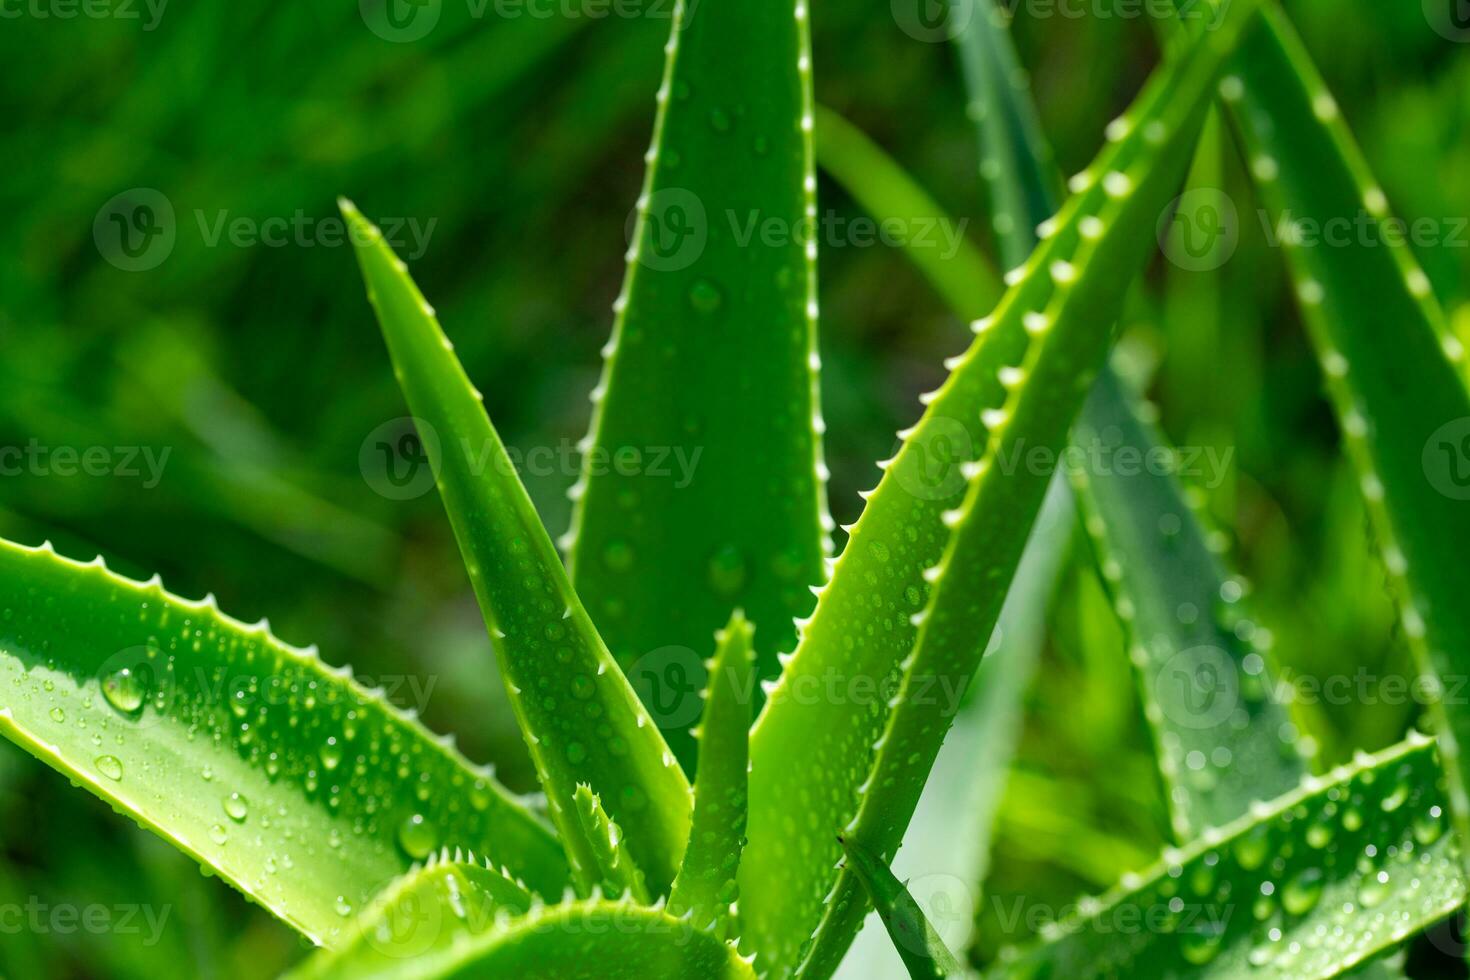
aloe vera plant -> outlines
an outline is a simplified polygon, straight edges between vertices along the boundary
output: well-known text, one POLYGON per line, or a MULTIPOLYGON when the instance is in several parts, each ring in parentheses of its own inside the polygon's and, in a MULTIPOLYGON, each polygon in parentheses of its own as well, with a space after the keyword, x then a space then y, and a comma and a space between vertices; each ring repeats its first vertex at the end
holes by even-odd
MULTIPOLYGON (((859 130, 814 103, 808 4, 752 8, 706 0, 675 6, 645 175, 561 555, 450 338, 479 342, 454 316, 442 323, 381 229, 344 199, 340 206, 396 379, 429 453, 432 474, 489 637, 477 670, 498 677, 541 795, 520 796, 346 669, 221 612, 213 596, 195 601, 43 547, 0 541, 0 734, 193 859, 321 949, 297 963, 291 977, 829 977, 873 908, 911 976, 965 975, 969 923, 952 950, 897 872, 905 837, 963 838, 922 852, 978 889, 1031 678, 1046 655, 1048 602, 1071 550, 1074 500, 1127 637, 1176 846, 988 968, 997 977, 1330 977, 1374 962, 1465 904, 1463 762, 1455 747, 1470 731, 1461 705, 1436 705, 1439 730, 1317 776, 1272 682, 1272 653, 1187 486, 1165 474, 1082 473, 1074 486, 1025 457, 1093 444, 1150 457, 1169 448, 1108 353, 1120 316, 1147 293, 1139 274, 1194 157, 1216 92, 1233 111, 1263 197, 1278 216, 1387 210, 1283 15, 1267 0, 1212 4, 1207 27, 1171 33, 1166 57, 1083 173, 1061 181, 1001 17, 981 0, 953 7, 1004 278, 976 244, 910 256, 976 334, 922 408, 835 550, 818 394, 817 159, 876 217, 939 216, 935 203, 859 130), (676 480, 641 469, 655 453, 684 467, 676 480)), ((1470 419, 1461 351, 1406 248, 1324 254, 1288 241, 1294 277, 1417 653, 1446 682, 1469 643, 1454 544, 1470 538, 1454 469, 1458 422, 1470 419), (1386 315, 1407 326, 1391 343, 1377 324, 1386 315), (1409 377, 1424 397, 1394 397, 1409 377)), ((367 582, 378 581, 389 535, 368 521, 298 552, 367 582), (350 541, 371 542, 373 574, 361 574, 350 541)), ((326 515, 347 513, 250 465, 243 482, 326 515)), ((149 382, 187 426, 191 403, 159 368, 149 382)), ((246 524, 281 528, 254 503, 246 524)))

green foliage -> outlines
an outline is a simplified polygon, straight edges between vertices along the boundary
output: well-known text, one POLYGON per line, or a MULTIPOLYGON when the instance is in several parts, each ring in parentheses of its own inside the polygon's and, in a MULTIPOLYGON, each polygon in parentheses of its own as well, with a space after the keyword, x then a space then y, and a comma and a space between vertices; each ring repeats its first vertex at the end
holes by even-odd
POLYGON ((710 680, 702 722, 696 732, 700 745, 700 764, 695 783, 695 805, 689 842, 669 900, 671 914, 689 914, 692 923, 722 936, 728 931, 732 907, 738 896, 737 870, 744 847, 748 804, 748 741, 753 693, 753 629, 738 610, 717 637, 717 652, 709 664, 710 680))
MULTIPOLYGON (((0 194, 17 225, 0 287, 0 535, 128 556, 194 595, 207 585, 377 669, 447 681, 428 710, 502 763, 500 782, 364 680, 159 584, 0 539, 0 735, 0 866, 0 975, 275 975, 312 939, 294 977, 827 977, 964 974, 966 958, 1008 978, 1432 976, 1435 943, 1390 955, 1464 906, 1464 699, 1428 705, 1439 748, 1423 735, 1314 778, 1306 770, 1400 738, 1418 705, 1370 703, 1287 703, 1274 691, 1318 672, 1399 672, 1402 638, 1437 691, 1453 694, 1470 634, 1462 603, 1469 307, 1442 313, 1427 276, 1453 289, 1457 255, 1394 241, 1386 199, 1290 22, 1271 2, 1192 5, 1159 22, 1164 65, 1116 121, 1143 32, 1111 19, 1016 21, 983 0, 955 0, 941 26, 895 2, 896 31, 874 31, 872 10, 688 1, 583 30, 588 18, 376 0, 329 13, 195 6, 129 36, 31 4, 0 32, 9 78, 22 78, 0 194), (847 201, 817 207, 816 158, 942 296, 979 334, 898 441, 864 507, 849 500, 855 461, 888 454, 894 404, 871 393, 932 387, 947 313, 841 220, 847 201), (1220 484, 1201 488, 1157 470, 1089 469, 1076 484, 1097 564, 1074 537, 1073 488, 1054 471, 1066 448, 1150 460, 1170 454, 1160 418, 1178 440, 1240 449, 1220 484), (179 913, 146 938, 13 915, 85 902, 179 913), (238 245, 239 226, 308 228, 349 185, 384 215, 381 231, 344 201, 337 243, 238 245), (1199 254, 1189 224, 1248 175, 1267 220, 1199 254), (976 124, 990 231, 972 242, 938 202, 966 201, 963 109, 976 124), (340 246, 354 248, 402 391, 394 390, 343 290, 340 246), (619 269, 610 242, 626 218, 629 249, 587 439, 580 397, 619 269), (1284 329, 1270 247, 1281 250, 1339 425, 1320 409, 1318 368, 1284 329), (812 29, 861 42, 823 45, 824 95, 935 182, 931 195, 856 126, 812 101, 812 29), (84 446, 153 464, 143 488, 61 474, 84 446), (131 231, 170 237, 160 264, 137 276, 107 238, 141 194, 131 231), (397 484, 414 429, 449 521, 397 484), (1000 906, 977 901, 1017 896, 1024 950, 989 964, 1000 906), (1292 639, 1271 647, 1214 525, 1236 532, 1255 607, 1292 639), (816 388, 819 239, 823 266, 830 441, 816 388), (665 66, 641 194, 631 203, 660 42, 665 66), (829 441, 846 547, 833 559, 823 443, 829 441), (943 45, 889 49, 892 36, 954 42, 963 88, 938 74, 943 45), (871 906, 892 938, 842 961, 871 906), (455 352, 394 247, 457 324, 455 352), (1245 155, 1238 175, 1209 97, 1218 90, 1245 155), (1380 241, 1306 241, 1343 220, 1380 241), (1046 928, 1029 918, 1118 883, 1046 928), (1175 267, 1139 276, 1156 239, 1175 267), (469 610, 456 545, 491 641, 469 610), (546 530, 569 522, 565 568, 546 530), (1057 161, 1095 160, 1063 187, 1057 161), (1153 378, 1162 412, 1132 394, 1153 378), (90 793, 71 794, 26 752, 90 793), (426 232, 387 216, 435 215, 426 232)), ((1293 8, 1406 212, 1447 215, 1469 208, 1458 112, 1469 74, 1417 37, 1458 28, 1429 8, 1326 16, 1325 0, 1293 8), (1392 102, 1374 90, 1406 65, 1429 97, 1392 102)))
POLYGON ((1114 892, 1083 904, 1078 916, 1058 924, 1045 944, 994 971, 1008 978, 1095 978, 1120 976, 1275 977, 1305 980, 1335 976, 1379 954, 1458 909, 1466 897, 1458 844, 1450 830, 1442 773, 1429 738, 1416 737, 1377 756, 1364 758, 1324 779, 1309 779, 1301 788, 1164 857, 1163 862, 1141 875, 1128 877, 1114 892))
POLYGON ((47 546, 35 550, 0 541, 0 577, 6 596, 0 627, 0 681, 8 693, 0 713, 0 733, 167 840, 309 937, 330 944, 349 922, 348 916, 413 863, 442 847, 470 849, 494 859, 543 895, 557 896, 567 881, 566 864, 550 832, 486 770, 471 766, 452 746, 316 655, 276 640, 266 623, 244 624, 220 613, 212 595, 195 602, 169 595, 158 581, 138 582, 113 574, 99 561, 84 564, 59 557, 47 546))
POLYGON ((847 854, 847 861, 861 881, 911 976, 917 979, 962 975, 963 970, 907 889, 874 854, 855 842, 840 840, 847 854))
POLYGON ((830 556, 817 393, 816 191, 812 143, 811 61, 805 0, 760 4, 681 2, 671 33, 654 134, 602 381, 594 391, 594 415, 569 538, 573 581, 620 664, 649 692, 657 721, 686 769, 695 763, 695 744, 687 732, 698 719, 699 668, 708 637, 740 605, 757 627, 757 675, 766 680, 780 672, 776 654, 794 645, 793 618, 811 611, 809 587, 823 580, 823 557, 830 556), (658 453, 682 461, 688 472, 657 480, 635 462, 658 453))
POLYGON ((996 617, 1046 486, 1048 474, 1009 465, 1018 447, 1058 448, 1105 351, 1129 281, 1152 240, 1154 219, 1181 179, 1214 75, 1245 18, 1247 6, 1236 4, 1226 28, 1205 36, 1188 57, 1163 70, 1137 99, 1136 124, 1126 138, 1107 147, 1081 181, 1047 241, 1034 254, 992 317, 977 324, 978 339, 937 391, 870 497, 796 650, 752 734, 750 841, 741 870, 745 936, 766 954, 761 967, 783 977, 803 961, 816 977, 833 969, 864 912, 851 874, 834 877, 835 843, 822 829, 831 825, 886 858, 896 849, 949 722, 941 692, 959 697, 972 675, 996 617), (883 696, 812 698, 823 677, 875 679, 883 696), (786 765, 798 747, 813 754, 815 775, 786 765), (788 800, 806 796, 812 801, 800 823, 787 814, 788 800))
POLYGON ((358 257, 397 372, 427 447, 439 443, 430 459, 485 619, 496 645, 500 668, 572 866, 580 874, 598 866, 584 839, 573 797, 582 783, 602 798, 611 818, 626 828, 626 846, 655 893, 664 893, 673 879, 688 830, 690 789, 657 729, 611 657, 570 584, 563 567, 482 406, 480 394, 468 380, 434 314, 380 234, 349 202, 343 202, 343 212, 359 237, 358 257))

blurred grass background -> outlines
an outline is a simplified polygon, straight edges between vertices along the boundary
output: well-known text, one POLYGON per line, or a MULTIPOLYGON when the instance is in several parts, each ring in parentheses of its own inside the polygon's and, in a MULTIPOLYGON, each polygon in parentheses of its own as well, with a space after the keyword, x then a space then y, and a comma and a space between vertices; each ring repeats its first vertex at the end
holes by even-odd
MULTIPOLYGON (((443 0, 438 26, 414 43, 391 43, 367 29, 377 0, 263 6, 176 2, 138 19, 57 16, 58 0, 0 0, 0 214, 0 446, 147 447, 170 454, 156 487, 138 478, 19 474, 0 477, 0 535, 108 562, 189 597, 215 591, 223 609, 246 621, 269 615, 278 633, 372 678, 413 677, 426 719, 523 790, 532 784, 447 523, 433 494, 396 502, 376 493, 359 468, 359 450, 376 427, 406 414, 347 247, 212 244, 199 219, 335 219, 335 195, 347 194, 374 218, 411 218, 433 231, 413 267, 508 444, 525 449, 581 438, 623 267, 625 225, 641 181, 670 5, 641 6, 642 16, 587 16, 592 4, 475 10, 466 0, 443 0), (105 261, 93 239, 94 218, 107 200, 136 187, 161 191, 178 215, 174 250, 152 271, 126 272, 105 261)), ((1160 263, 1124 343, 1152 373, 1165 427, 1175 442, 1232 451, 1228 479, 1204 490, 1289 675, 1403 674, 1408 666, 1368 531, 1275 250, 1267 245, 1233 149, 1222 177, 1244 216, 1239 252, 1218 272, 1190 273, 1160 263)), ((1001 816, 990 894, 1059 906, 1152 859, 1167 837, 1167 820, 1119 629, 1083 551, 1058 594, 1050 641, 1001 816)), ((161 965, 197 977, 271 976, 303 951, 288 930, 8 744, 0 747, 0 904, 144 904, 169 913, 160 932, 24 930, 0 938, 0 975, 155 977, 161 965)), ((1399 215, 1450 222, 1470 213, 1470 49, 1432 32, 1419 3, 1359 4, 1300 0, 1287 4, 1399 215)), ((875 469, 967 333, 900 254, 881 246, 828 248, 821 257, 823 392, 834 516, 850 522, 875 469)), ((907 36, 885 4, 830 0, 812 5, 818 98, 875 136, 987 250, 992 246, 954 52, 907 36)), ((1034 16, 1021 9, 1014 28, 1051 137, 1068 171, 1084 166, 1157 57, 1150 26, 1138 18, 1034 16)), ((1417 715, 1413 703, 1353 703, 1297 706, 1325 766, 1396 740, 1417 715)), ((1470 335, 1470 250, 1462 243, 1419 252, 1441 298, 1470 335)), ((566 528, 571 466, 527 477, 533 497, 554 535, 566 528)), ((1010 938, 990 905, 982 909, 981 953, 1010 938)), ((862 213, 826 180, 820 205, 850 219, 862 213)))

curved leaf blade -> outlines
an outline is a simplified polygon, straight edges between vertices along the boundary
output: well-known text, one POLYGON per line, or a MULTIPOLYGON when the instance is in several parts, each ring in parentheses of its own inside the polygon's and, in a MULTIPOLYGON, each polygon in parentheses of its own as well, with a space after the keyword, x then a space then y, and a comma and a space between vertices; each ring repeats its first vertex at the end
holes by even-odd
POLYGON ((601 797, 610 817, 626 830, 629 849, 654 893, 666 893, 687 837, 691 804, 688 784, 648 714, 608 652, 576 594, 481 402, 430 308, 376 228, 346 200, 342 206, 377 316, 400 381, 428 448, 437 442, 436 479, 497 653, 499 666, 556 824, 574 867, 594 867, 595 859, 585 848, 573 799, 577 786, 584 783, 601 797))
POLYGON ((399 894, 398 932, 367 933, 368 939, 342 954, 319 953, 292 975, 293 980, 409 980, 432 980, 443 977, 504 977, 519 980, 629 980, 694 977, 712 980, 756 980, 752 969, 731 947, 658 909, 624 902, 586 901, 549 906, 533 905, 524 915, 513 915, 496 897, 481 890, 481 883, 464 865, 452 865, 452 878, 428 870, 409 882, 408 890, 399 894))
POLYGON ((1180 850, 1167 853, 1161 864, 1099 899, 1082 903, 1082 913, 1058 925, 1049 941, 992 971, 990 976, 1020 979, 1187 975, 1199 979, 1247 977, 1278 980, 1312 980, 1335 976, 1375 957, 1456 910, 1467 898, 1457 842, 1450 827, 1441 769, 1429 738, 1418 737, 1332 773, 1330 780, 1310 779, 1295 791, 1180 850))
POLYGON ((847 854, 847 862, 854 870, 874 905, 911 977, 919 980, 963 975, 963 968, 946 946, 913 897, 887 866, 870 851, 853 841, 839 839, 847 854))
MULTIPOLYGON (((1273 221, 1294 279, 1302 312, 1324 371, 1329 398, 1338 417, 1348 455, 1356 467, 1411 646, 1423 670, 1448 685, 1470 672, 1470 605, 1464 601, 1464 542, 1470 541, 1470 496, 1460 481, 1470 463, 1470 397, 1464 376, 1465 347, 1449 329, 1429 282, 1402 236, 1385 233, 1383 223, 1391 217, 1386 197, 1373 178, 1336 105, 1287 19, 1274 7, 1266 7, 1220 87, 1231 110, 1258 189, 1273 221), (1364 219, 1373 230, 1370 241, 1351 236, 1347 247, 1301 237, 1307 230, 1362 226, 1364 219)), ((1438 700, 1431 706, 1450 778, 1450 791, 1460 833, 1470 835, 1470 761, 1459 747, 1470 743, 1470 709, 1438 700)))
POLYGON ((722 936, 728 929, 730 910, 738 895, 737 871, 745 843, 748 802, 749 735, 753 681, 753 628, 738 610, 718 636, 704 715, 697 733, 700 743, 699 768, 695 783, 695 803, 690 839, 669 903, 672 915, 690 913, 693 924, 722 936))
POLYGON ((1183 174, 1217 68, 1229 52, 1251 4, 1233 4, 1218 30, 1199 40, 1193 56, 1161 70, 1137 101, 1138 128, 1104 150, 1059 218, 1054 234, 1036 251, 970 351, 961 357, 871 496, 797 649, 753 730, 749 845, 741 871, 745 939, 762 954, 761 970, 787 977, 804 957, 812 977, 830 973, 861 919, 864 906, 852 876, 844 872, 833 891, 836 832, 846 833, 885 858, 896 848, 954 711, 935 692, 961 695, 976 666, 1045 490, 1048 475, 1010 466, 1018 446, 1059 448, 1083 395, 1100 365, 1125 289, 1153 243, 1152 223, 1183 174), (924 479, 929 456, 942 445, 956 453, 936 484, 924 479), (821 775, 815 783, 786 763, 799 751, 821 775), (815 697, 826 677, 835 678, 843 697, 815 697), (812 801, 799 815, 788 812, 796 799, 812 801), (851 697, 853 677, 862 682, 863 697, 851 697))
POLYGON ((694 769, 697 747, 687 732, 698 720, 702 650, 736 605, 759 627, 757 674, 766 679, 780 672, 776 655, 795 644, 794 620, 813 606, 808 587, 823 581, 828 539, 817 387, 816 213, 809 31, 806 0, 754 5, 731 0, 678 4, 633 243, 596 404, 569 540, 573 580, 614 654, 636 680, 678 688, 659 697, 655 717, 685 768, 694 769), (617 465, 622 453, 646 460, 665 452, 685 471, 657 479, 647 467, 617 465))
POLYGON ((481 935, 512 917, 528 913, 534 904, 532 896, 505 874, 481 865, 438 854, 426 867, 413 869, 374 898, 354 919, 342 941, 333 949, 316 953, 288 975, 293 980, 346 976, 402 975, 434 976, 455 962, 455 947, 466 935, 481 935))
POLYGON ((614 896, 626 895, 640 904, 649 904, 650 898, 644 877, 629 853, 622 846, 623 831, 608 816, 600 800, 583 784, 575 790, 574 801, 583 838, 587 843, 595 861, 595 865, 583 874, 584 891, 590 895, 595 889, 614 896))
POLYGON ((158 580, 135 582, 109 572, 99 561, 85 564, 58 557, 52 550, 0 542, 0 578, 7 596, 0 631, 0 733, 193 857, 313 940, 331 945, 346 924, 344 915, 438 846, 465 847, 495 857, 539 892, 558 895, 568 881, 565 861, 552 834, 483 770, 473 767, 448 744, 317 656, 315 650, 293 648, 272 636, 266 623, 243 624, 220 613, 212 596, 195 603, 166 594, 158 580))

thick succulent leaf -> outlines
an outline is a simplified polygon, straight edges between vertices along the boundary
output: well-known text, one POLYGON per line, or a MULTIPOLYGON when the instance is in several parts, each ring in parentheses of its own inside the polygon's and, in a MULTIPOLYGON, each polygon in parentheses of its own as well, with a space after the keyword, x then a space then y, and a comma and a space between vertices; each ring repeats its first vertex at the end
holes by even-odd
POLYGON ((1276 798, 1296 786, 1307 773, 1286 709, 1274 699, 1264 648, 1254 641, 1259 631, 1241 608, 1241 582, 1227 575, 1183 489, 1169 470, 1172 450, 1137 414, 1119 377, 1100 377, 1074 430, 1074 444, 1110 464, 1074 469, 1090 518, 1086 523, 1098 550, 1101 569, 1131 638, 1131 655, 1166 784, 1176 838, 1184 842, 1242 815, 1253 800, 1276 798))
MULTIPOLYGON (((1124 382, 1104 370, 1085 401, 1072 436, 1079 458, 1098 463, 1069 469, 1093 518, 1087 525, 1102 558, 1100 565, 1120 616, 1133 633, 1131 653, 1167 787, 1176 838, 1183 842, 1241 815, 1252 800, 1274 798, 1297 785, 1308 770, 1288 739, 1288 713, 1273 698, 1264 655, 1249 642, 1254 626, 1239 608, 1239 582, 1229 578, 1167 464, 1174 457, 1164 438, 1134 414, 1124 382)), ((985 0, 969 0, 985 8, 983 15, 969 17, 959 38, 982 148, 982 174, 990 185, 998 237, 1008 261, 1018 262, 1038 244, 1037 229, 1052 216, 1060 199, 1060 181, 1000 10, 985 0)))
POLYGON ((793 619, 811 610, 809 586, 821 582, 828 540, 816 379, 816 214, 807 0, 756 4, 727 0, 681 1, 672 28, 653 141, 603 380, 594 393, 594 419, 570 537, 573 581, 611 649, 646 699, 680 760, 692 770, 697 749, 687 731, 699 720, 702 650, 736 605, 757 625, 758 674, 772 678, 778 671, 777 653, 795 642, 793 619))
POLYGON ((838 831, 889 859, 899 842, 945 731, 986 642, 1050 476, 1042 468, 1016 465, 1018 450, 1059 450, 1074 413, 1101 363, 1124 292, 1153 243, 1152 223, 1182 177, 1218 66, 1229 51, 1252 4, 1232 4, 1217 30, 1200 39, 1193 55, 1159 72, 1136 103, 1137 127, 1109 146, 1080 179, 1050 238, 1034 254, 969 352, 952 361, 953 371, 891 462, 855 528, 794 654, 753 731, 749 846, 741 870, 743 934, 772 976, 788 976, 810 949, 811 976, 830 973, 860 921, 865 907, 850 873, 834 884, 838 831), (798 752, 808 764, 788 765, 798 752))
POLYGON ((289 975, 293 980, 342 976, 407 976, 424 977, 441 975, 457 965, 455 946, 469 936, 479 936, 532 909, 534 899, 522 886, 503 873, 486 866, 439 854, 425 867, 412 870, 376 896, 354 919, 335 948, 316 953, 289 975))
POLYGON ((691 800, 689 786, 658 730, 609 653, 578 598, 519 478, 473 387, 430 308, 380 234, 349 202, 343 202, 363 274, 401 384, 416 420, 497 653, 499 666, 556 824, 575 868, 592 867, 592 855, 585 849, 572 796, 582 783, 599 795, 610 817, 627 831, 626 844, 655 894, 667 892, 687 837, 691 800))
POLYGON ((647 904, 650 900, 645 879, 632 857, 622 845, 623 831, 607 815, 599 799, 586 785, 577 787, 574 797, 581 833, 595 862, 592 868, 580 872, 585 893, 591 894, 594 888, 615 896, 627 895, 641 904, 647 904))
MULTIPOLYGON (((1449 685, 1465 677, 1470 666, 1470 605, 1464 598, 1464 543, 1470 540, 1470 395, 1463 376, 1464 346, 1448 328, 1425 275, 1403 238, 1384 229, 1390 214, 1384 192, 1376 185, 1332 98, 1288 21, 1272 6, 1251 31, 1219 89, 1238 126, 1255 181, 1284 249, 1349 455, 1356 467, 1401 609, 1406 634, 1423 667, 1449 685)), ((1470 834, 1470 760, 1457 747, 1470 743, 1470 707, 1438 702, 1434 705, 1459 830, 1470 834)))
MULTIPOLYGON (((1044 616, 1072 540, 1075 504, 1067 479, 1054 476, 1004 604, 989 647, 939 754, 892 868, 896 874, 923 879, 933 893, 915 897, 945 904, 942 934, 955 949, 968 946, 974 919, 973 886, 984 881, 993 826, 1020 727, 1024 695, 1033 677, 1044 640, 1044 616)), ((857 128, 830 110, 818 109, 818 161, 825 171, 879 222, 929 220, 954 225, 910 176, 857 128)), ((982 252, 967 243, 946 262, 935 249, 909 248, 903 250, 956 312, 969 321, 991 310, 996 293, 989 284, 1000 281, 982 252)), ((836 974, 843 980, 890 977, 901 965, 880 925, 870 917, 836 974)))
POLYGON ((1132 876, 1111 894, 1082 903, 1079 914, 1053 928, 1046 942, 993 970, 993 977, 1081 980, 1130 977, 1257 978, 1261 980, 1315 980, 1336 975, 1378 955, 1453 912, 1467 897, 1455 835, 1450 829, 1441 769, 1430 739, 1417 736, 1379 755, 1364 758, 1324 779, 1310 779, 1297 790, 1166 856, 1160 864, 1142 876, 1132 876))
POLYGON ((910 976, 917 980, 962 975, 964 971, 906 887, 876 855, 855 841, 840 839, 846 853, 847 864, 858 877, 885 926, 910 976))
POLYGON ((580 901, 548 906, 536 904, 525 915, 513 916, 496 896, 486 894, 461 865, 454 877, 440 879, 427 872, 411 884, 384 932, 373 932, 341 954, 319 953, 292 976, 294 980, 434 980, 446 977, 514 978, 524 980, 755 980, 751 967, 730 946, 659 909, 626 902, 580 901))
POLYGON ((57 557, 49 547, 34 549, 0 541, 0 579, 5 597, 0 615, 0 733, 167 840, 315 941, 332 944, 354 908, 440 845, 469 848, 503 863, 538 892, 560 894, 568 879, 562 851, 548 829, 496 784, 490 772, 471 766, 451 747, 341 671, 325 665, 312 649, 295 649, 272 636, 266 623, 243 624, 220 613, 212 597, 192 602, 166 594, 158 580, 137 582, 112 574, 99 561, 84 564, 57 557))
POLYGON ((727 930, 731 906, 738 896, 736 873, 745 844, 749 758, 748 745, 753 687, 753 629, 739 610, 716 637, 717 651, 710 665, 710 680, 703 717, 697 733, 700 744, 699 768, 695 783, 695 803, 690 839, 669 903, 672 915, 691 913, 694 924, 723 936, 727 930))

